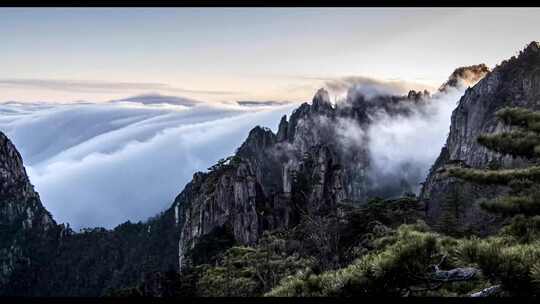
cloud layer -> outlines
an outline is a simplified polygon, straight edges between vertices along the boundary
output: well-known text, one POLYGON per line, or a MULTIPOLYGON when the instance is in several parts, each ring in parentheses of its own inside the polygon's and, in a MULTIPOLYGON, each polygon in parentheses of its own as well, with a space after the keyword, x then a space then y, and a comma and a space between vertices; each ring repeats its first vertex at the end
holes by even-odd
POLYGON ((245 138, 252 127, 256 125, 266 126, 275 130, 281 116, 292 111, 294 105, 252 108, 230 105, 217 105, 199 104, 188 107, 180 105, 146 105, 138 103, 82 104, 61 105, 57 104, 11 104, 0 104, 0 127, 13 141, 23 156, 30 178, 40 195, 45 206, 59 222, 68 222, 75 228, 94 226, 112 227, 127 220, 144 220, 168 207, 174 198, 191 178, 195 171, 204 170, 221 158, 232 154, 245 138))

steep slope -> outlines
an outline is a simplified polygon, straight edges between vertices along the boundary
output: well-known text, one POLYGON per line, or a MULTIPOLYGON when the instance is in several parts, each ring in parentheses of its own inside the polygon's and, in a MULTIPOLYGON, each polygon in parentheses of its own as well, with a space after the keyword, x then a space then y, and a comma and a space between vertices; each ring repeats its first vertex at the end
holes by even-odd
POLYGON ((31 185, 22 162, 21 156, 7 137, 0 131, 0 294, 10 291, 16 292, 27 288, 36 278, 36 271, 47 264, 47 258, 54 247, 49 244, 54 242, 64 233, 63 226, 57 226, 49 213, 41 204, 39 196, 31 185))
POLYGON ((526 160, 505 156, 489 151, 477 143, 476 138, 483 133, 498 133, 507 129, 493 114, 504 106, 512 106, 523 107, 536 110, 540 109, 540 46, 538 42, 532 42, 517 56, 503 62, 473 87, 467 90, 452 114, 450 130, 446 143, 431 170, 421 191, 421 198, 426 204, 426 211, 429 221, 435 225, 445 216, 444 211, 445 202, 449 193, 462 193, 462 207, 457 216, 459 226, 464 230, 476 230, 481 233, 488 233, 497 225, 490 225, 497 220, 478 209, 477 198, 489 198, 507 190, 503 187, 495 188, 468 184, 447 176, 446 169, 452 166, 469 166, 477 168, 484 168, 490 166, 505 168, 512 168, 526 165, 526 160))

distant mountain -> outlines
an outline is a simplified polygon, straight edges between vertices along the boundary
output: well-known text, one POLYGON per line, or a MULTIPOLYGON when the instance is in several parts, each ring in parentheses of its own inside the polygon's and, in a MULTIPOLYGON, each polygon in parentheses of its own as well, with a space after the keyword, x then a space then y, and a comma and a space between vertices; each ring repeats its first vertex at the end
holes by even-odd
POLYGON ((285 101, 237 101, 237 104, 241 106, 255 107, 260 106, 277 106, 289 104, 291 102, 285 101))
POLYGON ((134 103, 138 103, 148 105, 164 104, 177 105, 191 107, 201 103, 201 101, 199 101, 183 97, 162 95, 158 94, 142 94, 144 95, 139 95, 123 99, 109 101, 112 103, 129 102, 134 103))

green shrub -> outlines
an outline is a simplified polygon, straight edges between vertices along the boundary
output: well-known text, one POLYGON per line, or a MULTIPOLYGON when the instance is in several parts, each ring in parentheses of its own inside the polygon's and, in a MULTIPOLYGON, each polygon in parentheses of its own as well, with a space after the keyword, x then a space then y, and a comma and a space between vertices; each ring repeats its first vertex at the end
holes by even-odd
POLYGON ((522 244, 518 243, 514 239, 506 237, 493 237, 486 239, 477 239, 465 240, 461 242, 458 251, 459 251, 461 260, 465 263, 474 263, 480 268, 485 276, 492 282, 501 284, 504 289, 510 292, 514 295, 537 295, 539 290, 535 285, 537 281, 538 262, 540 258, 540 243, 522 244))
MULTIPOLYGON (((459 243, 456 240, 426 231, 425 223, 419 223, 415 225, 403 225, 399 227, 393 236, 385 236, 383 241, 379 242, 383 247, 367 254, 347 267, 338 270, 325 272, 319 275, 306 271, 287 278, 265 296, 351 296, 382 295, 399 296, 414 292, 416 286, 422 287, 433 270, 433 266, 443 262, 443 266, 454 266, 450 259, 447 263, 442 257, 451 254, 451 248, 459 243)), ((423 289, 430 290, 430 285, 423 289)))
POLYGON ((296 273, 301 270, 314 266, 314 259, 302 257, 297 254, 288 254, 286 251, 286 245, 284 240, 276 236, 266 232, 255 247, 237 246, 228 249, 218 261, 216 265, 207 265, 205 266, 198 284, 198 289, 201 295, 206 296, 256 296, 268 291, 277 284, 282 278, 296 273))

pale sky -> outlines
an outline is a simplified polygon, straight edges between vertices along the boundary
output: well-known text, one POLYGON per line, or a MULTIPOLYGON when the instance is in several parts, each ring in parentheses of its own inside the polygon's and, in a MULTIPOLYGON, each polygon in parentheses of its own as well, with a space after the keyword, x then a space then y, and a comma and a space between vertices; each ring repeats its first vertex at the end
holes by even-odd
POLYGON ((531 40, 540 40, 540 8, 450 8, 442 9, 420 8, 137 8, 38 8, 32 9, 0 8, 0 101, 48 101, 67 102, 80 100, 103 101, 145 93, 156 93, 181 96, 208 101, 261 100, 282 100, 301 101, 310 99, 318 87, 324 85, 325 80, 348 76, 363 76, 389 80, 403 80, 438 87, 457 66, 485 63, 490 67, 516 54, 531 40))

